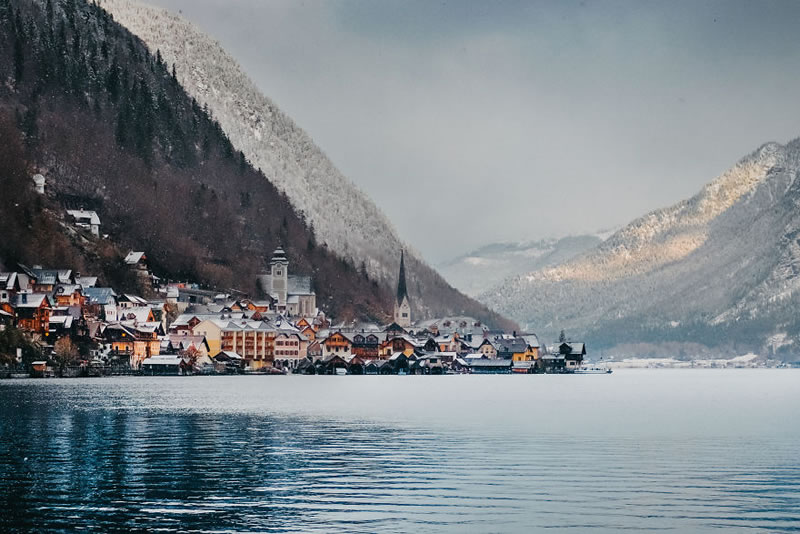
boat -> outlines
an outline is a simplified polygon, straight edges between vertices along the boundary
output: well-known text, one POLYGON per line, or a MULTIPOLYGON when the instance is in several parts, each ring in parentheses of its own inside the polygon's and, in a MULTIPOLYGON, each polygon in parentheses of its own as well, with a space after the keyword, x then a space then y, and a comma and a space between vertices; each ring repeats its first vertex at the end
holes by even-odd
POLYGON ((598 366, 585 366, 580 368, 579 368, 574 371, 575 374, 609 374, 613 372, 610 368, 598 366))

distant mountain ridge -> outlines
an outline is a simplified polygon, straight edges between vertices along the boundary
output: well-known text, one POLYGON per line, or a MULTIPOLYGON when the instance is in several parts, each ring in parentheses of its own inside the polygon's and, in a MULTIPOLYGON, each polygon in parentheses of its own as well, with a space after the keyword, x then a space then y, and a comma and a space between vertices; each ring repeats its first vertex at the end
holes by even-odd
POLYGON ((795 312, 800 304, 800 197, 800 139, 787 144, 767 143, 746 157, 691 198, 639 218, 590 251, 567 262, 508 279, 482 295, 480 299, 533 328, 554 333, 561 328, 608 348, 628 343, 693 343, 722 352, 744 350, 792 354, 800 347, 800 320, 795 312))
POLYGON ((524 242, 505 242, 489 244, 438 265, 439 271, 454 287, 475 298, 498 284, 506 278, 562 263, 592 248, 602 242, 607 235, 591 234, 524 242))
POLYGON ((200 104, 207 107, 237 149, 281 191, 312 227, 318 242, 325 245, 336 254, 362 268, 374 279, 388 285, 396 284, 401 249, 405 249, 409 291, 415 318, 460 314, 470 315, 495 325, 513 328, 513 324, 453 288, 421 259, 420 255, 400 239, 388 219, 363 192, 340 172, 310 137, 259 90, 233 58, 218 43, 184 19, 167 11, 128 0, 103 0, 98 4, 113 15, 115 19, 144 41, 153 54, 158 50, 168 65, 174 65, 178 81, 200 104))

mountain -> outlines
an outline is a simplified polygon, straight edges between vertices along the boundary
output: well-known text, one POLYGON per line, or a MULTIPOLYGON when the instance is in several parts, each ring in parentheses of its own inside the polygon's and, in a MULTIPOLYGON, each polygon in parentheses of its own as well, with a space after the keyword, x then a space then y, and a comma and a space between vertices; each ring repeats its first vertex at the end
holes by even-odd
POLYGON ((476 297, 507 278, 564 262, 579 254, 588 250, 602 242, 606 234, 570 236, 558 239, 554 238, 525 242, 505 242, 489 244, 440 264, 437 269, 453 286, 470 296, 476 297))
POLYGON ((310 137, 259 90, 233 58, 214 40, 182 18, 167 11, 126 0, 102 0, 99 4, 147 44, 151 52, 160 54, 166 63, 173 66, 178 80, 188 93, 213 115, 235 147, 282 192, 313 229, 317 240, 341 257, 365 270, 371 277, 387 285, 396 284, 401 249, 406 249, 406 269, 415 317, 443 315, 470 315, 495 325, 513 328, 513 324, 453 288, 400 239, 388 219, 366 195, 340 172, 310 137))
POLYGON ((183 90, 158 54, 151 55, 143 43, 96 5, 83 2, 0 0, 0 197, 0 263, 14 269, 19 262, 101 275, 101 282, 126 291, 137 283, 121 260, 128 248, 147 251, 149 265, 161 278, 197 281, 214 287, 255 292, 255 278, 279 243, 285 247, 294 273, 313 275, 318 301, 325 310, 343 318, 356 316, 386 319, 393 302, 390 286, 376 281, 316 242, 314 232, 283 195, 235 149, 217 122, 183 90), (87 208, 100 214, 102 238, 86 235, 67 223, 66 209, 87 208), (35 171, 46 176, 45 194, 34 193, 31 177, 35 171))
POLYGON ((629 224, 595 248, 565 263, 510 278, 482 295, 481 299, 528 326, 553 336, 563 327, 570 336, 582 338, 611 352, 633 350, 643 353, 676 355, 710 351, 721 355, 748 350, 787 355, 799 353, 800 341, 800 214, 800 139, 784 145, 768 142, 706 186, 695 196, 668 208, 657 210, 629 224))

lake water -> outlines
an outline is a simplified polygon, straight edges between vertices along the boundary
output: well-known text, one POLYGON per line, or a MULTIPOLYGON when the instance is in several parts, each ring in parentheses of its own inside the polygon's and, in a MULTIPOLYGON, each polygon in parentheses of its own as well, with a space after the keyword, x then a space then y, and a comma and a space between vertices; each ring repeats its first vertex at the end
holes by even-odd
POLYGON ((555 528, 560 531, 777 532, 800 531, 800 370, 618 370, 613 375, 265 377, 122 378, 0 381, 0 531, 7 531, 315 532, 528 532, 555 528))

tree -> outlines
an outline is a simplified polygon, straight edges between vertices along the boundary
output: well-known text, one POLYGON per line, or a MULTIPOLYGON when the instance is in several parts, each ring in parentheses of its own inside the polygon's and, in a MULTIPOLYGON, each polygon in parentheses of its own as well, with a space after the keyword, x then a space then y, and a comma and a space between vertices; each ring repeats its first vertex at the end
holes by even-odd
POLYGON ((55 342, 53 357, 59 368, 59 374, 63 374, 63 370, 70 365, 77 363, 79 356, 79 351, 76 345, 74 344, 69 336, 65 336, 55 342))
POLYGON ((186 349, 179 352, 179 356, 181 356, 186 362, 186 367, 189 369, 194 369, 200 356, 202 355, 200 351, 192 345, 186 349))

